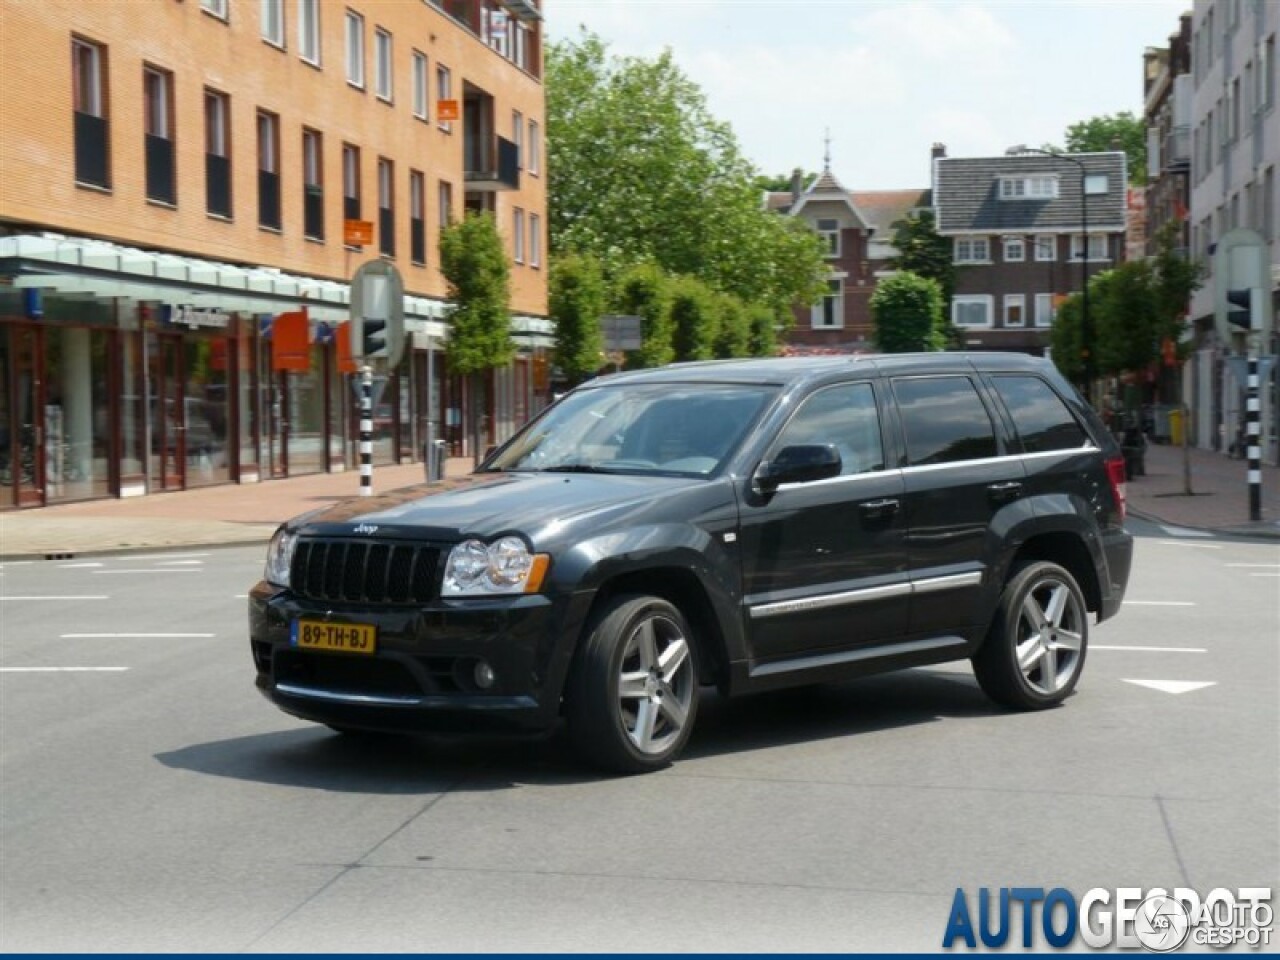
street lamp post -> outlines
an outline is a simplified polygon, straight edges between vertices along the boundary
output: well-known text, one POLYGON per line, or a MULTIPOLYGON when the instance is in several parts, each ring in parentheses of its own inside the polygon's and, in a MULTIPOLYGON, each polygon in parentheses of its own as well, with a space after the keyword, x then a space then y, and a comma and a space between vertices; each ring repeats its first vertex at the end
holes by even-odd
POLYGON ((1087 175, 1085 165, 1079 158, 1057 152, 1021 145, 1008 148, 1006 155, 1033 153, 1071 162, 1079 169, 1080 181, 1082 248, 1081 253, 1082 307, 1081 318, 1082 364, 1086 398, 1091 400, 1094 370, 1092 318, 1090 314, 1089 293, 1088 254, 1089 236, 1088 232, 1087 175))

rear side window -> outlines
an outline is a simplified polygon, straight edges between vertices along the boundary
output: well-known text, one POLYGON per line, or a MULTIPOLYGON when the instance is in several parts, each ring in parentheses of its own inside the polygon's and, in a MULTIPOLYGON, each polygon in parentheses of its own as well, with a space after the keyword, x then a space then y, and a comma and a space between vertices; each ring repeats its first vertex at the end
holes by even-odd
POLYGON ((993 378, 993 382, 1012 418, 1023 446, 1023 451, 1028 453, 1080 448, 1089 442, 1089 438, 1061 398, 1048 384, 1036 377, 1022 376, 999 376, 993 378))
POLYGON ((992 421, 972 381, 964 376, 900 379, 893 382, 905 434, 909 464, 914 466, 946 463, 997 456, 997 445, 992 421))
POLYGON ((798 444, 833 444, 841 455, 842 467, 841 476, 883 470, 884 460, 878 413, 872 385, 863 383, 844 384, 823 389, 807 399, 784 429, 775 444, 774 452, 786 446, 798 444))

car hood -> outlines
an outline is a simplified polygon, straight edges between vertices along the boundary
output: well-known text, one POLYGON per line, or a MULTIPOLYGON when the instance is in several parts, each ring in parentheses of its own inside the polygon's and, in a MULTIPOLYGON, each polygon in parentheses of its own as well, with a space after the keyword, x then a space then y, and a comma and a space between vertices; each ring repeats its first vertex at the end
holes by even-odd
POLYGON ((393 538, 410 537, 453 541, 470 537, 488 538, 519 530, 534 538, 540 530, 564 531, 586 519, 667 496, 677 490, 707 484, 706 479, 624 475, 541 473, 475 474, 474 475, 403 488, 376 497, 348 499, 299 518, 291 523, 306 534, 327 536, 362 535, 393 538))

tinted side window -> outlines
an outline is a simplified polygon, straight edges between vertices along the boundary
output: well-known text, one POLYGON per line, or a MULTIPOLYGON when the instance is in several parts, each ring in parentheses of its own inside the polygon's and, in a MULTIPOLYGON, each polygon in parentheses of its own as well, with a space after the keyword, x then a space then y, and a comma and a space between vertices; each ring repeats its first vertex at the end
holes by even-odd
POLYGON ((1036 452, 1078 448, 1085 445, 1089 438, 1060 397, 1048 384, 1038 378, 1026 376, 998 376, 992 380, 1013 420, 1025 452, 1036 452))
POLYGON ((997 456, 997 445, 992 422, 972 381, 965 376, 900 379, 893 382, 906 437, 908 461, 911 465, 935 464, 997 456))
POLYGON ((842 476, 884 469, 884 456, 878 415, 873 389, 869 383, 855 383, 826 388, 807 398, 780 435, 774 446, 775 452, 785 446, 800 444, 834 444, 842 457, 842 476))

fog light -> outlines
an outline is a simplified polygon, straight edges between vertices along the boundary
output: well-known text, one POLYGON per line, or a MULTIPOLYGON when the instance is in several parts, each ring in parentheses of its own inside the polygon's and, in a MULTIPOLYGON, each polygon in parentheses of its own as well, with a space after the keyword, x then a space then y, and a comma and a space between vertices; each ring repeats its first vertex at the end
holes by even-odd
POLYGON ((481 660, 476 663, 473 673, 473 676, 476 686, 482 690, 486 690, 492 688, 496 681, 496 675, 493 669, 486 661, 481 660))

